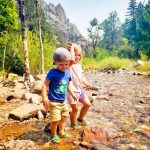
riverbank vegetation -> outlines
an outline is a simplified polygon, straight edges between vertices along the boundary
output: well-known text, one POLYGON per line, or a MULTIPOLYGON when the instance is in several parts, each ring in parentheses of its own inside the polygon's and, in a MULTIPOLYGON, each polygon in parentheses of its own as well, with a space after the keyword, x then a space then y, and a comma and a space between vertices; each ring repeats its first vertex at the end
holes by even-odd
MULTIPOLYGON (((33 74, 42 73, 42 66, 44 62, 44 70, 48 71, 49 68, 53 66, 52 55, 55 48, 59 46, 66 46, 66 41, 62 37, 60 33, 46 18, 42 4, 36 5, 38 1, 16 0, 18 1, 8 0, 0 1, 0 69, 1 74, 5 74, 6 76, 11 72, 21 75, 28 70, 33 74), (41 21, 40 28, 42 32, 42 38, 44 53, 41 50, 41 38, 39 41, 39 25, 37 21, 38 16, 36 12, 38 6, 40 6, 39 12, 41 21), (22 15, 24 14, 25 20, 21 17, 21 10, 23 10, 22 15), (24 48, 25 42, 27 45, 27 49, 25 52, 24 48), (26 37, 23 38, 24 31, 26 31, 26 37), (23 21, 25 21, 26 26, 22 26, 23 21), (44 55, 44 60, 40 57, 44 55), (23 1, 25 5, 21 5, 23 1), (28 55, 24 56, 26 55, 28 51, 28 55), (29 65, 26 63, 29 62, 29 65)), ((120 68, 129 67, 133 64, 139 59, 145 61, 149 61, 150 55, 150 0, 146 3, 136 3, 136 0, 129 0, 129 5, 127 9, 127 16, 125 21, 121 24, 116 11, 110 12, 109 16, 103 22, 99 22, 97 18, 93 18, 90 22, 89 28, 87 30, 90 40, 88 44, 89 48, 85 48, 85 56, 83 60, 83 65, 84 69, 94 69, 101 70, 114 68, 118 69, 120 68)), ((141 71, 150 71, 150 67, 149 63, 145 63, 145 64, 136 68, 141 71)))

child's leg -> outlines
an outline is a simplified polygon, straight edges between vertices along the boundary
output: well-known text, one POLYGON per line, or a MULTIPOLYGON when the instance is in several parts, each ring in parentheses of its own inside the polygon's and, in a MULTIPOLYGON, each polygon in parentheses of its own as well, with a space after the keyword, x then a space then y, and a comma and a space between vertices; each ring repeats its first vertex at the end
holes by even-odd
POLYGON ((69 116, 69 112, 67 103, 65 102, 60 105, 62 105, 61 110, 61 120, 59 122, 59 132, 60 136, 62 136, 66 138, 67 137, 69 136, 67 135, 66 137, 66 134, 64 134, 65 126, 67 117, 69 116))
POLYGON ((53 121, 55 122, 51 122, 51 132, 52 136, 56 135, 58 133, 56 133, 59 122, 60 121, 53 121))
POLYGON ((76 104, 70 104, 70 105, 72 109, 70 116, 71 126, 74 126, 76 121, 76 117, 78 112, 78 105, 76 104))
POLYGON ((65 126, 67 117, 66 116, 62 116, 62 118, 59 123, 59 134, 62 135, 64 134, 65 126))
POLYGON ((84 95, 84 99, 80 99, 80 101, 83 105, 82 110, 81 108, 80 114, 78 119, 79 119, 81 122, 89 109, 91 105, 91 103, 87 95, 85 93, 84 95))

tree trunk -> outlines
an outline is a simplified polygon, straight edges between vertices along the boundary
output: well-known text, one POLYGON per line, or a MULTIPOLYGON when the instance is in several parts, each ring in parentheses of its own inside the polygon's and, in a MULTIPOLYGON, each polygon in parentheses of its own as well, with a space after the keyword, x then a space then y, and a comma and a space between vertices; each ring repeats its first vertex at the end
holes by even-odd
POLYGON ((23 46, 24 52, 25 69, 24 74, 24 83, 25 81, 30 88, 31 83, 30 82, 30 70, 29 63, 28 50, 27 39, 26 26, 24 12, 24 0, 18 0, 19 8, 19 16, 21 21, 22 35, 23 46))
POLYGON ((3 51, 3 80, 4 78, 5 66, 5 60, 6 54, 7 44, 6 44, 3 51))
POLYGON ((42 38, 41 27, 41 23, 39 11, 40 4, 40 0, 35 0, 36 4, 36 11, 38 23, 39 37, 40 44, 42 56, 42 74, 46 73, 45 72, 44 65, 44 54, 43 43, 42 38))
POLYGON ((14 58, 16 54, 16 50, 14 50, 13 54, 8 66, 6 78, 8 78, 9 74, 11 70, 14 58))
POLYGON ((5 63, 6 51, 7 45, 5 45, 3 52, 3 73, 5 70, 5 63))

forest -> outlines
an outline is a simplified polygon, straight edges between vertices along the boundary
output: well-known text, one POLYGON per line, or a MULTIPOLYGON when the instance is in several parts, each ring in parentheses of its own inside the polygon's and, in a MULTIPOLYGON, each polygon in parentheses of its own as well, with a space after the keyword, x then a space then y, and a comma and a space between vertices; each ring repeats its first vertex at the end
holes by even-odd
MULTIPOLYGON (((123 0, 124 2, 128 1, 128 5, 124 22, 121 22, 118 12, 114 10, 103 21, 96 18, 91 18, 86 29, 88 37, 83 37, 78 31, 76 27, 73 31, 73 24, 69 21, 61 4, 55 6, 51 3, 47 4, 45 0, 0 0, 0 150, 95 150, 146 150, 150 149, 150 0, 142 0, 139 3, 135 0, 123 0), (62 103, 55 115, 61 117, 61 122, 66 122, 64 134, 60 135, 60 130, 64 125, 59 126, 59 132, 56 133, 60 139, 60 143, 53 141, 54 137, 52 131, 51 109, 53 110, 57 106, 55 101, 52 107, 44 105, 44 99, 48 100, 47 96, 47 90, 50 95, 57 95, 50 92, 52 88, 50 76, 45 79, 48 70, 58 66, 53 66, 53 53, 56 48, 61 46, 67 48, 67 42, 80 44, 83 50, 83 57, 80 62, 83 67, 85 77, 81 75, 83 70, 76 68, 80 75, 75 75, 73 84, 79 82, 79 87, 75 91, 72 87, 73 92, 76 96, 74 103, 69 106, 68 110, 63 108, 68 102, 62 103), (64 26, 60 26, 59 22, 54 23, 48 16, 46 10, 55 14, 56 8, 59 9, 60 20, 65 22, 64 26), (87 80, 88 84, 82 87, 81 82, 87 80), (76 121, 72 127, 71 116, 76 121), (85 118, 80 119, 80 110, 85 118), (71 115, 74 110, 77 115, 76 117, 71 115), (69 110, 70 117, 65 114, 69 110), (44 79, 47 87, 43 86, 44 79), (67 31, 69 36, 63 34, 67 31), (69 31, 67 25, 71 25, 69 31), (41 94, 44 88, 45 94, 41 94), (65 137, 65 133, 70 135, 65 137)), ((57 91, 61 94, 60 89, 65 93, 64 87, 67 88, 66 80, 63 80, 59 82, 60 87, 57 91)), ((58 81, 59 75, 54 72, 54 78, 58 81)), ((97 0, 90 1, 83 0, 86 3, 90 2, 93 3, 97 0)), ((75 2, 80 4, 81 0, 75 2)), ((52 86, 57 82, 53 81, 52 86)), ((52 106, 53 100, 50 103, 52 106)), ((67 0, 67 3, 71 1, 67 0)))
MULTIPOLYGON (((52 65, 52 54, 56 47, 61 46, 65 47, 67 42, 61 36, 60 32, 47 20, 42 3, 42 0, 32 0, 34 1, 26 0, 0 0, 0 68, 0 75, 5 74, 7 78, 10 72, 12 72, 22 76, 25 71, 27 77, 30 73, 33 74, 43 73, 47 72, 52 65)), ((83 61, 83 65, 85 69, 105 69, 105 67, 119 68, 123 67, 128 64, 139 59, 143 61, 148 61, 150 57, 150 0, 146 3, 141 2, 137 3, 136 0, 129 0, 125 21, 121 23, 116 11, 112 11, 106 19, 102 23, 96 18, 91 19, 89 26, 87 30, 88 34, 88 41, 90 46, 84 49, 85 53, 85 57, 83 61), (109 61, 115 64, 111 66, 108 62, 109 61), (99 33, 103 32, 103 34, 99 33)), ((147 65, 145 70, 150 71, 150 65, 147 65)))

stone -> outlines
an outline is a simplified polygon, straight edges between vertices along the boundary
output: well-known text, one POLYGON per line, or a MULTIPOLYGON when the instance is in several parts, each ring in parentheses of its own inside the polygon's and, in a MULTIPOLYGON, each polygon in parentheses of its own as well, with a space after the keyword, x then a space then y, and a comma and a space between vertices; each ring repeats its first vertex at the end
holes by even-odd
POLYGON ((95 141, 97 141, 103 143, 107 143, 113 140, 119 136, 118 132, 117 131, 103 125, 91 125, 93 126, 87 127, 85 128, 83 132, 83 139, 81 140, 91 143, 95 141))
POLYGON ((90 148, 92 148, 92 144, 89 143, 85 141, 82 141, 80 144, 81 146, 89 149, 90 148))
POLYGON ((4 143, 4 145, 5 149, 10 150, 40 150, 39 146, 34 143, 33 141, 27 140, 11 140, 11 141, 4 143))
POLYGON ((143 134, 150 138, 150 127, 149 127, 145 125, 142 125, 140 126, 133 131, 138 132, 143 134))
POLYGON ((37 116, 39 109, 42 113, 43 114, 44 114, 45 116, 46 112, 43 106, 44 105, 29 104, 26 104, 22 105, 15 109, 10 112, 8 117, 10 120, 10 118, 12 119, 21 121, 26 120, 30 118, 37 117, 37 116))

